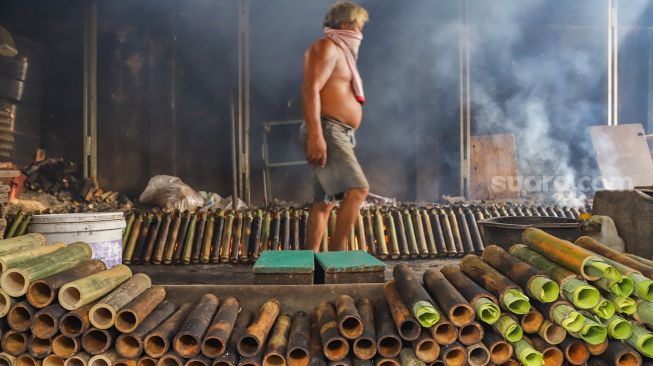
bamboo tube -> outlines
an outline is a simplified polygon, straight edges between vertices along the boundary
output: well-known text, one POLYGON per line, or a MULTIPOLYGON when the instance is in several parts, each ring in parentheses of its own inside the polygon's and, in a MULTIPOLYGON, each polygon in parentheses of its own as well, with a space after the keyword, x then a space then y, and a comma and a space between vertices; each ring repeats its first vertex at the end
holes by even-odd
POLYGON ((450 224, 452 232, 457 253, 461 255, 465 253, 465 249, 463 246, 460 228, 453 208, 449 208, 446 212, 449 219, 450 224))
POLYGON ((204 241, 204 237, 206 233, 207 223, 207 213, 200 213, 200 219, 197 224, 195 236, 193 243, 192 251, 191 255, 190 262, 195 264, 200 263, 200 259, 203 245, 204 241))
POLYGON ((438 255, 447 255, 448 251, 443 231, 437 211, 434 209, 432 209, 427 212, 428 217, 426 218, 431 224, 434 236, 435 243, 438 255))
POLYGON ((190 222, 186 236, 184 241, 184 245, 181 258, 180 263, 187 264, 191 263, 191 259, 196 230, 198 223, 198 219, 199 213, 191 214, 190 222))
POLYGON ((586 363, 590 356, 589 350, 586 344, 579 340, 569 337, 567 337, 559 346, 565 356, 565 358, 569 364, 574 365, 582 365, 586 363))
POLYGON ((398 358, 385 358, 377 357, 375 360, 375 366, 400 366, 400 363, 398 358))
POLYGON ((316 312, 322 347, 322 351, 326 358, 331 361, 339 361, 345 358, 349 352, 349 345, 346 339, 339 334, 336 323, 336 313, 332 304, 328 302, 322 302, 317 307, 316 312))
POLYGON ((381 215, 380 210, 376 209, 374 216, 374 235, 376 239, 377 251, 379 259, 388 259, 389 254, 385 238, 385 235, 383 227, 383 220, 381 215))
POLYGON ((164 252, 170 228, 172 222, 172 218, 173 214, 164 212, 156 242, 151 259, 153 264, 161 264, 163 261, 164 252))
POLYGON ((113 363, 114 366, 137 366, 137 360, 132 359, 120 358, 113 363))
POLYGON ((160 324, 145 337, 144 342, 144 350, 147 355, 153 358, 160 358, 168 352, 170 345, 175 334, 185 319, 192 308, 191 304, 187 303, 181 306, 175 313, 160 324))
POLYGON ((214 359, 213 366, 236 366, 238 358, 237 351, 237 342, 245 331, 253 318, 253 314, 250 310, 243 309, 238 315, 231 337, 228 339, 227 344, 226 351, 214 359))
POLYGON ((441 357, 444 365, 449 366, 461 366, 466 365, 467 361, 467 354, 465 348, 459 343, 455 342, 446 346, 441 349, 441 357))
POLYGON ((227 349, 228 341, 234 330, 235 324, 241 307, 238 299, 231 297, 227 297, 220 307, 212 323, 209 327, 207 331, 201 346, 201 351, 203 355, 209 358, 214 358, 224 353, 227 349))
POLYGON ((481 342, 483 338, 484 334, 484 329, 478 322, 473 322, 460 328, 459 329, 458 340, 462 345, 469 346, 481 342))
POLYGON ((619 263, 638 271, 649 278, 653 278, 653 268, 629 257, 627 254, 618 252, 613 249, 608 247, 594 239, 587 236, 582 236, 575 241, 575 244, 582 248, 619 263))
POLYGON ((9 327, 13 330, 17 332, 25 332, 29 330, 31 325, 33 321, 34 315, 36 311, 27 301, 22 301, 15 304, 10 310, 7 316, 7 322, 9 327))
POLYGON ((428 251, 429 257, 437 257, 439 253, 436 246, 435 237, 428 213, 426 209, 420 209, 422 210, 417 210, 418 214, 423 222, 425 232, 427 241, 428 251))
POLYGON ((115 317, 115 326, 121 333, 129 333, 134 331, 165 298, 166 292, 164 288, 160 286, 152 286, 127 304, 118 311, 115 317))
POLYGON ((8 313, 15 303, 15 299, 7 294, 5 291, 0 288, 0 319, 4 318, 8 313))
POLYGON ((591 313, 594 314, 602 319, 609 319, 614 315, 616 311, 616 307, 612 302, 608 300, 603 297, 600 297, 599 302, 594 308, 590 309, 591 313))
POLYGON ((40 310, 34 314, 31 326, 31 333, 40 338, 51 338, 59 332, 59 324, 60 318, 67 312, 58 304, 54 304, 40 310))
MULTIPOLYGON (((248 254, 253 262, 258 259, 261 246, 262 235, 263 215, 261 210, 257 210, 256 215, 253 222, 253 229, 251 234, 250 239, 248 250, 248 254)), ((306 222, 309 220, 306 216, 306 222)), ((304 215, 304 213, 301 214, 304 215)), ((305 249, 305 243, 304 246, 305 249)))
POLYGON ((605 296, 614 304, 617 312, 621 314, 632 315, 636 313, 637 309, 637 303, 634 299, 627 297, 622 297, 609 293, 605 296))
POLYGON ((486 331, 484 336, 483 341, 490 354, 490 360, 493 364, 500 365, 506 362, 512 356, 513 350, 512 344, 504 339, 494 331, 486 331))
POLYGON ((556 345, 563 341, 568 334, 564 328, 553 323, 548 320, 544 320, 544 321, 538 332, 539 337, 540 337, 549 344, 556 345))
POLYGON ((73 356, 81 351, 81 343, 79 337, 68 337, 62 334, 59 334, 53 339, 52 344, 52 351, 54 354, 63 358, 69 358, 73 356))
POLYGON ((157 365, 158 366, 183 366, 185 362, 184 363, 184 359, 173 353, 169 353, 164 355, 158 360, 157 365))
POLYGON ((3 351, 15 357, 19 356, 27 351, 27 347, 28 337, 26 333, 18 332, 12 331, 14 330, 9 330, 3 334, 0 344, 3 351))
POLYGON ((390 358, 397 357, 401 351, 402 345, 401 340, 398 334, 387 304, 385 300, 382 300, 374 304, 375 312, 375 328, 377 336, 376 345, 377 349, 377 353, 383 357, 390 358))
POLYGON ((39 246, 6 254, 0 256, 0 273, 12 268, 20 267, 28 265, 40 256, 49 254, 66 246, 64 243, 54 243, 52 244, 39 246))
POLYGON ((3 272, 0 278, 0 286, 11 296, 17 297, 25 294, 31 282, 44 278, 68 269, 74 267, 80 263, 91 258, 92 251, 89 245, 85 243, 73 243, 52 253, 42 256, 23 267, 16 267, 3 272))
POLYGON ((466 347, 468 363, 471 366, 484 366, 488 364, 490 360, 490 355, 488 350, 483 343, 477 343, 477 344, 466 347))
POLYGON ((14 252, 24 251, 33 248, 40 246, 46 245, 47 241, 44 235, 37 233, 32 233, 24 235, 7 239, 0 240, 0 255, 5 255, 14 252))
POLYGON ((155 359, 147 356, 143 356, 137 360, 137 366, 156 366, 158 361, 158 359, 155 359))
POLYGON ((136 247, 136 243, 138 239, 143 221, 144 214, 138 214, 134 221, 130 232, 127 240, 123 241, 125 242, 122 259, 123 259, 123 263, 128 264, 130 263, 134 252, 136 247))
POLYGON ((605 351, 601 356, 605 361, 609 362, 609 364, 619 366, 636 366, 642 364, 642 358, 640 354, 634 349, 628 345, 624 343, 618 342, 609 342, 607 347, 605 351))
POLYGON ((494 331, 502 336, 506 340, 510 342, 515 342, 521 339, 523 335, 523 331, 515 319, 511 315, 504 314, 500 318, 493 326, 494 331))
POLYGON ((564 361, 564 355, 560 349, 553 345, 547 343, 539 337, 536 336, 531 338, 532 345, 536 350, 542 354, 544 366, 562 366, 564 361))
POLYGON ((464 251, 467 253, 474 253, 475 251, 472 238, 470 229, 469 227, 464 213, 460 207, 456 208, 452 208, 456 217, 459 229, 464 251))
POLYGON ((142 258, 142 263, 150 263, 152 258, 157 240, 159 235, 159 231, 161 226, 162 218, 158 212, 154 214, 153 221, 150 228, 149 235, 146 241, 146 245, 144 246, 142 258))
POLYGON ((225 214, 225 222, 221 240, 220 248, 219 253, 219 262, 228 262, 230 253, 232 232, 234 224, 234 215, 231 211, 227 214, 225 214))
POLYGON ((421 332, 421 326, 403 301, 397 289, 397 285, 393 280, 384 284, 384 293, 385 299, 389 307, 393 320, 402 339, 409 341, 417 339, 421 332))
POLYGON ((340 295, 336 300, 336 305, 338 321, 338 328, 341 334, 346 338, 350 340, 354 340, 360 337, 363 332, 363 326, 361 318, 353 299, 347 295, 340 295))
POLYGON ((543 315, 552 322, 562 327, 569 332, 575 332, 580 331, 585 320, 584 316, 573 308, 569 303, 563 300, 559 300, 553 303, 541 304, 535 304, 543 315))
POLYGON ((173 258, 176 244, 177 244, 177 240, 181 226, 182 220, 182 214, 175 210, 174 216, 171 223, 170 232, 168 236, 165 244, 165 248, 163 254, 162 263, 169 264, 173 262, 173 258))
POLYGON ((395 210, 391 212, 389 216, 393 217, 393 222, 395 225, 395 230, 400 248, 400 257, 405 259, 410 257, 410 251, 403 218, 402 214, 399 210, 395 210))
POLYGON ((88 362, 88 366, 111 366, 115 364, 119 359, 119 355, 114 351, 110 351, 98 354, 91 357, 88 362))
POLYGON ((415 353, 417 358, 423 362, 430 363, 438 359, 440 352, 440 346, 436 343, 434 339, 429 336, 427 332, 422 332, 420 336, 416 341, 412 341, 412 348, 415 353))
POLYGON ((91 356, 87 353, 82 351, 69 358, 65 360, 64 366, 87 366, 88 364, 88 360, 89 360, 91 356))
POLYGON ((424 227, 419 210, 420 209, 412 209, 411 212, 411 217, 413 226, 415 229, 419 252, 418 252, 420 257, 425 258, 429 256, 429 253, 426 238, 424 227))
POLYGON ((191 216, 195 216, 187 211, 185 211, 181 219, 180 228, 179 233, 178 231, 176 241, 172 258, 172 263, 181 263, 183 254, 184 246, 189 229, 191 220, 191 216))
POLYGON ((146 290, 151 286, 151 279, 146 274, 138 273, 125 282, 93 306, 89 311, 89 318, 92 325, 99 329, 108 329, 114 325, 117 313, 119 310, 146 290))
POLYGON ((26 296, 31 305, 37 308, 44 308, 50 305, 55 299, 59 290, 64 284, 101 271, 106 269, 105 264, 99 260, 94 259, 85 261, 74 267, 45 278, 32 282, 28 288, 26 296))
POLYGON ((411 216, 409 211, 405 209, 402 211, 403 219, 406 231, 406 234, 409 246, 410 254, 410 258, 417 258, 419 255, 419 248, 417 242, 417 238, 416 233, 411 216))
POLYGON ((1 352, 0 355, 0 366, 13 366, 15 361, 15 357, 5 352, 1 352))
POLYGON ((173 347, 176 353, 185 358, 190 358, 198 355, 201 347, 202 339, 221 301, 215 295, 209 294, 204 294, 197 303, 181 325, 173 340, 173 347))
POLYGON ((68 310, 74 310, 92 302, 116 288, 129 279, 132 275, 131 269, 124 265, 118 265, 114 267, 85 277, 68 283, 61 287, 58 294, 58 299, 61 306, 68 310))
POLYGON ((452 266, 446 266, 441 269, 441 272, 445 277, 469 302, 474 309, 477 318, 487 324, 493 324, 500 318, 500 310, 497 299, 489 292, 480 286, 462 272, 459 268, 452 266))
POLYGON ((653 358, 653 333, 642 327, 634 324, 632 324, 632 334, 630 338, 628 338, 627 343, 639 351, 643 355, 650 358, 653 358))
MULTIPOLYGON (((239 253, 241 249, 241 245, 243 222, 243 212, 238 212, 235 219, 233 231, 232 243, 231 254, 229 260, 232 263, 238 263, 239 253)), ((286 222, 286 228, 287 226, 287 220, 286 222)), ((283 244, 286 245, 286 242, 283 244)), ((284 218, 285 221, 285 215, 284 218)))
POLYGON ((129 262, 123 261, 124 263, 131 264, 140 264, 147 244, 148 235, 151 229, 154 218, 154 213, 147 213, 145 217, 139 234, 138 235, 138 239, 135 246, 133 256, 129 258, 129 262))
POLYGON ((144 348, 143 341, 145 336, 164 321, 175 312, 176 308, 175 304, 167 300, 157 306, 155 310, 149 314, 137 328, 130 333, 122 333, 116 340, 115 349, 122 357, 129 358, 137 358, 142 355, 144 348))
POLYGON ((41 359, 52 353, 52 340, 48 338, 44 339, 36 337, 32 334, 29 339, 27 344, 29 353, 33 356, 41 359))
POLYGON ((524 366, 538 366, 543 365, 543 355, 535 349, 529 344, 524 340, 520 340, 513 343, 514 353, 518 358, 524 366))
MULTIPOLYGON (((365 229, 367 237, 367 241, 369 246, 369 251, 371 255, 377 256, 377 249, 375 243, 375 225, 374 227, 372 217, 369 209, 364 209, 364 215, 365 229)), ((379 253, 378 257, 381 258, 380 253, 379 253)))
POLYGON ((248 357, 252 357, 260 353, 264 345, 269 333, 279 314, 280 310, 280 305, 278 301, 273 299, 269 299, 259 309, 259 311, 255 318, 241 337, 238 342, 237 345, 238 352, 242 355, 248 357))
MULTIPOLYGON (((401 352, 399 357, 402 366, 426 366, 426 364, 422 361, 418 359, 413 349, 409 348, 404 348, 401 352)), ((355 363, 354 363, 356 366, 356 361, 355 363)))
POLYGON ((52 354, 51 354, 42 360, 42 366, 62 366, 64 365, 65 361, 62 357, 52 354))
POLYGON ((41 364, 41 359, 36 358, 36 357, 29 354, 25 354, 18 356, 15 360, 14 365, 17 366, 40 366, 41 364))
POLYGON ((289 316, 285 314, 278 315, 278 317, 270 335, 265 351, 262 358, 262 365, 267 366, 282 365, 286 364, 286 356, 288 340, 288 336, 290 328, 291 320, 289 316))
POLYGON ((407 306, 411 309, 413 314, 422 326, 426 327, 430 327, 439 321, 441 315, 432 301, 428 293, 421 284, 421 276, 404 264, 401 264, 394 267, 393 272, 393 276, 397 284, 397 288, 407 306))
POLYGON ((67 313, 62 316, 59 322, 59 328, 62 334, 71 337, 75 337, 80 336, 89 329, 90 323, 88 314, 90 309, 95 303, 91 303, 67 313))
POLYGON ((184 366, 211 366, 212 362, 212 361, 200 355, 199 355, 187 360, 184 366))
POLYGON ((363 298, 356 301, 356 306, 360 315, 363 331, 360 337, 353 341, 353 352, 356 357, 360 359, 367 360, 373 359, 377 352, 376 341, 376 333, 374 321, 374 310, 372 304, 369 299, 363 298))
POLYGON ((530 334, 537 333, 544 321, 544 316, 537 310, 533 308, 527 314, 520 316, 520 324, 523 331, 530 334))
POLYGON ((390 259, 398 259, 401 255, 397 233, 396 227, 391 212, 383 212, 383 217, 385 218, 385 222, 388 239, 390 243, 390 259))
MULTIPOLYGON (((249 263, 249 244, 251 240, 252 230, 253 217, 250 213, 246 213, 243 223, 242 230, 241 238, 242 243, 241 246, 241 250, 238 256, 238 262, 244 264, 249 263)), ((293 218, 293 226, 298 226, 294 229, 293 242, 293 250, 299 250, 299 222, 295 215, 293 218)))
POLYGON ((92 355, 98 355, 109 351, 118 333, 112 328, 108 330, 104 329, 90 328, 81 337, 82 348, 88 353, 92 355))
POLYGON ((428 292, 437 303, 440 309, 448 309, 447 314, 448 319, 457 327, 461 327, 470 323, 474 320, 475 316, 474 310, 463 296, 444 276, 438 269, 430 269, 425 272, 423 276, 423 281, 428 292))
POLYGON ((211 249, 211 245, 213 241, 214 232, 215 228, 215 214, 210 213, 207 218, 205 230, 205 234, 204 236, 200 253, 200 263, 205 263, 205 264, 210 262, 211 249))
POLYGON ((603 342, 595 344, 588 344, 588 347, 589 351, 592 356, 598 356, 604 353, 606 350, 609 344, 609 339, 605 338, 603 342))
MULTIPOLYGON (((286 359, 288 366, 308 366, 310 362, 310 353, 311 349, 310 338, 310 322, 307 313, 300 311, 293 315, 289 335, 286 359)), ((369 329, 365 323, 366 319, 365 312, 362 308, 361 313, 367 332, 369 329)), ((376 353, 376 347, 373 343, 374 353, 376 353)), ((373 331, 373 324, 372 326, 372 333, 373 331)))

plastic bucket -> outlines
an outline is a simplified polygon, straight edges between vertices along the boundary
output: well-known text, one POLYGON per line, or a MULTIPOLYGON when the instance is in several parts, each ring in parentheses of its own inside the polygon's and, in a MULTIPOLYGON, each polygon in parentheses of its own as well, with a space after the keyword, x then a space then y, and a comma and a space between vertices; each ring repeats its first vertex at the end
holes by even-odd
POLYGON ((62 242, 67 244, 75 242, 86 242, 93 248, 93 258, 102 260, 109 268, 121 263, 122 259, 122 235, 126 225, 123 212, 108 212, 106 213, 83 213, 34 215, 29 228, 30 232, 43 234, 49 243, 62 242))

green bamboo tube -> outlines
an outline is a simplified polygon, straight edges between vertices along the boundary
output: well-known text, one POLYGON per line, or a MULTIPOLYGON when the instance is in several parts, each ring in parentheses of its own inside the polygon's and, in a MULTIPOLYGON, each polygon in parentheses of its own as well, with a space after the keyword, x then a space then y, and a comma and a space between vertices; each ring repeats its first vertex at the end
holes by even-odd
POLYGON ((390 242, 391 251, 390 256, 393 259, 398 259, 400 256, 400 251, 398 241, 397 233, 393 216, 391 213, 388 213, 385 215, 386 219, 388 238, 390 242))
POLYGON ((632 315, 636 320, 653 326, 653 303, 645 301, 637 301, 637 307, 636 312, 632 315))
POLYGON ((375 231, 375 235, 377 242, 377 251, 380 259, 387 259, 389 255, 387 245, 385 239, 385 235, 383 225, 383 220, 381 215, 380 210, 376 209, 374 215, 375 231))
POLYGON ((78 242, 69 245, 56 251, 38 258, 22 267, 13 268, 3 272, 0 278, 0 286, 11 296, 17 297, 25 294, 31 282, 55 274, 73 267, 82 262, 90 259, 92 255, 92 251, 89 245, 85 243, 78 242))
POLYGON ((612 282, 605 278, 592 282, 595 286, 601 289, 622 297, 629 297, 633 293, 635 285, 633 279, 627 276, 623 276, 621 281, 617 282, 612 282))
POLYGON ((429 253, 426 238, 423 222, 420 213, 420 209, 414 209, 411 215, 413 220, 412 224, 415 229, 416 233, 416 237, 418 245, 419 251, 419 257, 425 258, 429 256, 429 253))
POLYGON ((136 216, 134 212, 131 212, 129 216, 126 223, 126 227, 122 237, 122 242, 123 250, 124 250, 131 231, 132 226, 136 216))
POLYGON ((6 237, 11 238, 13 238, 20 224, 24 218, 25 214, 24 212, 20 212, 7 230, 6 237))
POLYGON ((36 233, 32 233, 17 237, 1 240, 0 241, 0 255, 10 254, 9 253, 21 251, 40 246, 46 245, 47 241, 45 237, 41 234, 36 233))
POLYGON ((405 226, 410 252, 410 258, 417 258, 419 254, 418 244, 417 243, 417 239, 413 225, 412 219, 409 211, 406 209, 402 211, 403 219, 405 226))
POLYGON ((616 315, 606 321, 607 330, 610 337, 619 340, 627 340, 632 334, 632 326, 630 322, 623 318, 616 315))
POLYGON ((590 309, 596 307, 600 301, 600 293, 597 289, 583 281, 573 278, 564 283, 562 287, 563 296, 575 306, 581 309, 590 309))
POLYGON ((616 307, 611 301, 601 297, 598 304, 590 310, 592 313, 602 319, 609 319, 613 317, 616 311, 616 307))
POLYGON ((360 250, 364 251, 369 253, 369 251, 364 228, 364 224, 363 217, 361 213, 361 210, 359 210, 356 224, 357 238, 360 250))
POLYGON ((634 287, 633 294, 639 298, 643 300, 649 301, 653 301, 653 280, 646 277, 639 273, 631 273, 626 276, 633 281, 634 287))
POLYGON ((108 329, 114 325, 117 314, 119 310, 146 290, 151 287, 151 279, 146 274, 138 273, 125 282, 93 306, 89 311, 89 320, 92 325, 99 329, 108 329))
POLYGON ((653 333, 642 327, 637 325, 632 324, 632 334, 630 338, 626 342, 636 349, 646 357, 653 358, 653 333))
POLYGON ((557 305, 552 309, 553 321, 557 324, 561 326, 568 332, 577 332, 581 330, 585 320, 584 316, 571 307, 563 303, 557 305))
MULTIPOLYGON (((262 231, 261 240, 261 251, 269 250, 268 249, 268 244, 270 236, 271 218, 270 212, 266 211, 263 215, 262 231)), ((225 218, 226 220, 226 216, 225 214, 225 218)), ((325 229, 325 233, 326 235, 326 231, 325 229)))
POLYGON ((36 247, 7 254, 0 256, 0 273, 1 273, 11 268, 22 267, 37 259, 43 255, 49 254, 66 246, 64 243, 55 243, 50 245, 45 245, 36 247))
POLYGON ((606 294, 606 295, 610 301, 614 303, 617 312, 621 314, 625 314, 630 315, 634 314, 637 310, 637 301, 631 298, 622 297, 615 295, 611 293, 606 294))
POLYGON ((144 214, 140 214, 136 216, 136 217, 132 226, 130 235, 124 245, 123 256, 123 263, 129 264, 130 263, 134 253, 138 239, 142 224, 143 224, 144 214))
POLYGON ((24 235, 26 233, 28 226, 30 223, 32 219, 32 214, 28 214, 27 216, 20 224, 15 235, 18 236, 24 235))
POLYGON ((514 354, 515 354, 524 366, 542 366, 544 363, 543 355, 532 347, 532 346, 523 339, 513 343, 514 354))
POLYGON ((606 340, 608 333, 607 328, 598 322, 585 316, 585 320, 582 327, 580 331, 576 332, 570 332, 571 335, 575 337, 583 340, 587 343, 591 345, 597 345, 602 343, 606 340))
POLYGON ((506 315, 502 315, 499 319, 493 326, 495 331, 499 334, 506 340, 510 342, 515 342, 523 338, 523 331, 519 324, 515 319, 510 316, 506 315))
POLYGON ((531 248, 549 259, 558 263, 564 267, 590 281, 595 281, 601 278, 607 278, 611 281, 620 281, 622 277, 618 270, 601 259, 601 257, 591 252, 568 241, 560 239, 539 229, 530 227, 523 231, 522 238, 523 242, 531 248))
MULTIPOLYGON (((221 240, 220 245, 219 258, 220 262, 228 262, 230 253, 232 232, 234 224, 234 216, 233 212, 228 212, 230 213, 225 213, 225 222, 221 240)), ((268 221, 267 228, 267 232, 263 232, 266 234, 269 239, 270 229, 270 224, 268 221)), ((263 250, 268 250, 267 246, 263 246, 263 250)), ((267 218, 269 221, 269 212, 267 218)), ((263 245, 267 244, 265 241, 263 245)))
POLYGON ((191 216, 191 220, 185 241, 185 245, 183 249, 182 260, 182 264, 191 264, 191 258, 193 250, 195 234, 199 214, 197 213, 191 216))
POLYGON ((624 253, 624 254, 640 263, 650 267, 653 267, 653 260, 641 257, 631 253, 624 253))
POLYGON ((126 265, 118 265, 110 269, 93 274, 66 284, 60 288, 58 295, 58 299, 61 306, 68 310, 74 310, 92 302, 111 291, 122 284, 132 276, 131 270, 126 265))
POLYGON ((476 301, 472 303, 474 309, 477 317, 482 321, 487 324, 494 324, 500 317, 500 310, 499 306, 487 297, 479 297, 476 301))

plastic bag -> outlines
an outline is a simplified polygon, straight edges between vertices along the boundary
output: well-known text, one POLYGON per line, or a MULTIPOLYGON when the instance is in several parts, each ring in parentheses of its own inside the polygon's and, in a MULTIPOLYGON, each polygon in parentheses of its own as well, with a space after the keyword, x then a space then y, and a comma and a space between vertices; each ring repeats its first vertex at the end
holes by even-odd
POLYGON ((204 205, 204 201, 203 197, 189 186, 183 182, 180 178, 166 175, 157 175, 150 179, 145 189, 139 197, 140 202, 146 204, 154 205, 162 208, 175 209, 182 211, 187 210, 193 210, 204 205))

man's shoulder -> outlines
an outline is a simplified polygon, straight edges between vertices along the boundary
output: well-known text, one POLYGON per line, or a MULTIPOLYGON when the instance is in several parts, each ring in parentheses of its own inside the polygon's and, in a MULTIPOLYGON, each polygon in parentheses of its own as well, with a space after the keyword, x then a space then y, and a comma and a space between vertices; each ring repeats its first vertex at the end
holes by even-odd
POLYGON ((326 38, 321 38, 316 41, 309 47, 308 51, 312 53, 316 53, 328 55, 331 54, 336 54, 337 50, 336 44, 332 41, 326 38))

